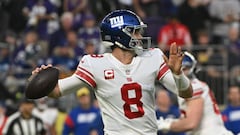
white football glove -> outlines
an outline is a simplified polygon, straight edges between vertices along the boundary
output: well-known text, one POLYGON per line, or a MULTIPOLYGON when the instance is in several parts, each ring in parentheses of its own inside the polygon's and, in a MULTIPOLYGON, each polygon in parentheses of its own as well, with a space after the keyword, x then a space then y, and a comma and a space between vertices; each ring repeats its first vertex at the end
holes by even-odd
POLYGON ((159 117, 159 120, 157 120, 158 130, 160 130, 164 132, 168 132, 170 129, 172 122, 176 121, 177 119, 168 118, 164 119, 163 117, 159 117))

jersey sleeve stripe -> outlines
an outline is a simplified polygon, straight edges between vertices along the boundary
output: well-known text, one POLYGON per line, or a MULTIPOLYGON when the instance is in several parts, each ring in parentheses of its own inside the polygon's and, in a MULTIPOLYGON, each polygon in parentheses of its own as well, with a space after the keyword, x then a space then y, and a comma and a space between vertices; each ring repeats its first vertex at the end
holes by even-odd
POLYGON ((81 71, 77 70, 75 73, 79 78, 89 84, 91 87, 96 88, 96 81, 95 83, 94 79, 90 78, 92 77, 87 74, 81 71))
POLYGON ((160 68, 157 78, 159 81, 167 72, 168 70, 169 72, 169 67, 165 64, 167 63, 165 63, 161 65, 160 68))
POLYGON ((226 122, 228 121, 228 117, 226 115, 222 114, 222 119, 225 123, 226 122))
POLYGON ((93 74, 89 72, 89 71, 84 68, 79 66, 78 69, 79 70, 81 70, 87 73, 92 77, 93 77, 93 74))
POLYGON ((185 118, 186 118, 186 111, 184 110, 180 110, 181 115, 185 118))
POLYGON ((193 97, 199 96, 204 93, 202 92, 204 91, 198 91, 193 93, 193 97))

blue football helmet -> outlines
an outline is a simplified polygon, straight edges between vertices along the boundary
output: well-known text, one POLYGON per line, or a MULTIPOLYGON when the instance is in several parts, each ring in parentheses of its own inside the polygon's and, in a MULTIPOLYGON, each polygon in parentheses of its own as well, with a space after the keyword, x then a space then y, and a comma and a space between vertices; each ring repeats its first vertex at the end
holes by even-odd
POLYGON ((182 63, 182 68, 184 69, 185 68, 189 69, 189 71, 188 75, 193 75, 194 73, 194 71, 196 67, 197 62, 195 58, 192 54, 188 52, 184 52, 184 57, 182 63))
POLYGON ((127 10, 117 10, 108 14, 102 21, 100 27, 101 31, 102 43, 106 46, 118 45, 119 47, 127 50, 135 50, 135 52, 140 49, 141 50, 147 49, 150 47, 151 43, 151 38, 149 37, 134 38, 132 35, 137 32, 143 33, 143 29, 147 27, 137 15, 131 11, 127 10))

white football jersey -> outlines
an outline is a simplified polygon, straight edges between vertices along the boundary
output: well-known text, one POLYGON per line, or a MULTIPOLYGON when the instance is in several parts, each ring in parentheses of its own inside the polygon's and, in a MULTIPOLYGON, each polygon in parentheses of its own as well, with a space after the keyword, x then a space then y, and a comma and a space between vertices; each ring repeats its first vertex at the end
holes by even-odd
MULTIPOLYGON (((193 90, 193 97, 191 98, 197 98, 202 97, 204 101, 202 119, 197 128, 190 132, 190 135, 226 135, 229 133, 228 132, 225 128, 223 123, 220 111, 216 102, 216 100, 213 93, 210 89, 207 84, 195 78, 196 79, 191 80, 191 82, 193 90)), ((187 107, 186 105, 186 101, 183 98, 179 97, 178 98, 179 104, 182 114, 186 116, 185 111, 187 107)))
POLYGON ((94 88, 96 96, 100 106, 105 127, 104 131, 106 135, 156 135, 157 131, 157 127, 155 113, 155 92, 154 83, 157 78, 159 80, 168 73, 171 73, 162 56, 163 54, 160 49, 151 49, 140 56, 136 56, 130 64, 126 65, 123 64, 118 60, 110 53, 106 53, 102 55, 90 55, 84 56, 80 62, 75 74, 79 78, 94 88))

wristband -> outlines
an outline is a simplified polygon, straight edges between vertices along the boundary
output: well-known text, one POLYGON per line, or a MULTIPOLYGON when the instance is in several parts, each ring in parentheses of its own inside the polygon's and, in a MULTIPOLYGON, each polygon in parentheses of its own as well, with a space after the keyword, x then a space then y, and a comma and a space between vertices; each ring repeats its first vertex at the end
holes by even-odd
POLYGON ((188 89, 190 85, 190 80, 182 73, 179 75, 173 74, 174 80, 175 78, 176 85, 179 90, 180 91, 184 91, 188 89))

